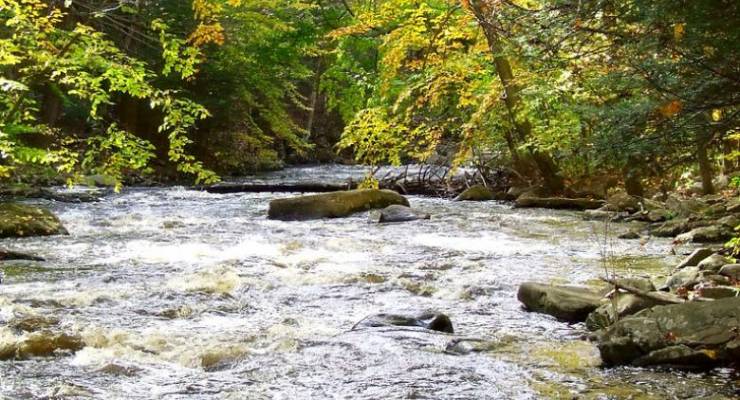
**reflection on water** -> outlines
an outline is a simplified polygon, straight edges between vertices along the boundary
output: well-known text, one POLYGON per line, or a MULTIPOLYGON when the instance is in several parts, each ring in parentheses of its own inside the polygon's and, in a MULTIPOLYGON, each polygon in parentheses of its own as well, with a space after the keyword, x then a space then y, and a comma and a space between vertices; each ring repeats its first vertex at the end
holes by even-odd
MULTIPOLYGON (((524 313, 515 299, 516 288, 523 280, 590 282, 601 274, 599 223, 582 221, 577 213, 546 210, 513 210, 501 203, 454 203, 445 200, 411 197, 411 204, 433 214, 432 220, 373 226, 362 213, 347 219, 300 222, 269 221, 265 218, 268 200, 288 194, 211 194, 176 188, 127 190, 95 204, 50 204, 70 230, 72 236, 6 240, 1 245, 42 255, 46 263, 17 263, 6 265, 6 281, 0 288, 0 354, 19 351, 31 341, 53 356, 0 362, 0 397, 21 398, 62 397, 119 398, 462 398, 688 398, 713 394, 731 396, 737 385, 727 371, 698 375, 630 369, 600 370, 591 344, 577 341, 585 332, 581 325, 567 326, 546 316, 524 313), (452 316, 456 336, 404 328, 349 331, 355 323, 371 313, 415 314, 431 308, 452 316), (78 341, 83 348, 72 355, 59 343, 60 334, 78 341), (28 331, 15 328, 23 321, 28 331)), ((620 270, 661 270, 667 264, 653 255, 668 254, 670 241, 654 239, 647 243, 614 241, 610 250, 618 257, 620 270)), ((323 167, 299 171, 287 170, 260 177, 264 180, 341 179, 362 177, 362 168, 323 167)))

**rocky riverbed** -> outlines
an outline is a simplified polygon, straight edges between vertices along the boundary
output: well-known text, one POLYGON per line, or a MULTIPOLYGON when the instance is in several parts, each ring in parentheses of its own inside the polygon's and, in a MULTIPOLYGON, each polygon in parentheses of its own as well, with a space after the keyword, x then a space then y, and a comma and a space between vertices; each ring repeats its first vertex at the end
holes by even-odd
MULTIPOLYGON (((341 219, 283 221, 267 219, 269 201, 293 194, 214 194, 175 188, 133 188, 92 203, 64 203, 37 199, 36 204, 53 210, 70 235, 2 239, 0 247, 45 260, 1 260, 5 279, 0 289, 0 395, 11 398, 76 397, 107 398, 488 398, 493 399, 588 398, 735 398, 739 377, 729 367, 693 372, 636 367, 605 368, 599 351, 584 323, 564 323, 548 315, 525 312, 515 295, 524 281, 603 287, 603 222, 586 220, 580 211, 512 208, 509 203, 453 201, 410 196, 409 205, 432 218, 400 223, 374 223, 367 210, 341 219)), ((616 237, 645 226, 644 221, 613 225, 608 233, 611 269, 622 275, 667 275, 698 245, 653 237, 648 240, 620 240, 616 237)), ((313 181, 327 170, 281 172, 264 180, 286 180, 286 174, 308 174, 313 181)))

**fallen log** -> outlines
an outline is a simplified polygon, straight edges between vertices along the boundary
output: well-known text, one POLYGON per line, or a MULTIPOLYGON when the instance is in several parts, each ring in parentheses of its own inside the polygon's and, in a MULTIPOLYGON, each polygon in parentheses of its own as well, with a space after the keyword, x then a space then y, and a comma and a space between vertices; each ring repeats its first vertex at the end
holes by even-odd
POLYGON ((219 184, 211 186, 205 186, 195 187, 194 189, 218 194, 241 193, 322 193, 351 190, 357 188, 357 183, 348 182, 343 184, 323 183, 291 183, 259 184, 250 183, 242 184, 219 184))
MULTIPOLYGON (((604 277, 600 277, 601 280, 614 286, 615 288, 623 290, 634 295, 655 301, 661 304, 682 304, 687 302, 687 300, 681 298, 667 293, 657 292, 648 292, 626 285, 622 284, 615 280, 604 277)), ((694 298, 693 301, 713 301, 712 299, 698 298, 694 298)))
POLYGON ((604 201, 585 198, 572 198, 550 197, 541 197, 521 196, 516 200, 515 207, 520 208, 539 208, 560 209, 583 210, 596 209, 602 207, 605 203, 604 201))

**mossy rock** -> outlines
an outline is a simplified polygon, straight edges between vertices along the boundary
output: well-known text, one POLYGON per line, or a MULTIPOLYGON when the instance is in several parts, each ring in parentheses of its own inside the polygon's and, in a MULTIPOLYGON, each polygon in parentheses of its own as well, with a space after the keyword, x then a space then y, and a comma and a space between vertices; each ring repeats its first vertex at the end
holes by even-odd
POLYGON ((337 218, 346 217, 354 213, 376 209, 381 209, 393 205, 409 206, 408 200, 396 192, 388 190, 366 189, 359 190, 334 192, 274 200, 269 203, 268 218, 278 220, 289 221, 318 219, 325 218, 337 218))
POLYGON ((570 322, 583 322, 589 314, 597 309, 601 304, 603 293, 587 287, 549 285, 532 282, 526 282, 520 285, 516 298, 530 311, 552 315, 558 319, 570 322))
POLYGON ((489 201, 495 199, 494 193, 486 187, 481 185, 474 185, 464 191, 453 200, 456 201, 489 201))
POLYGON ((16 237, 42 236, 64 234, 69 234, 63 226, 58 218, 50 211, 44 208, 16 203, 0 203, 0 238, 16 237))

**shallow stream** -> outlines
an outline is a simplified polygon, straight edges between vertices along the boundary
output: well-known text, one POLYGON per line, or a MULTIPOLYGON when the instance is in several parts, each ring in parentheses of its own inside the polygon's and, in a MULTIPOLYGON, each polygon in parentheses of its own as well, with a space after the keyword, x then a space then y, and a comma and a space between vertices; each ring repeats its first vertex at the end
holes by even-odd
MULTIPOLYGON (((518 284, 527 280, 592 284, 603 272, 602 254, 606 248, 619 271, 662 272, 673 263, 670 240, 631 241, 610 239, 604 246, 603 223, 584 221, 577 212, 545 210, 516 210, 501 202, 459 202, 410 196, 412 206, 433 214, 432 220, 383 225, 369 224, 365 213, 342 219, 301 222, 270 221, 265 217, 269 200, 289 194, 215 194, 172 188, 130 188, 96 203, 68 204, 41 202, 59 214, 71 236, 2 240, 0 246, 42 255, 47 262, 7 262, 0 291, 0 348, 22 342, 32 335, 79 335, 85 347, 74 354, 0 362, 0 398, 327 399, 508 399, 573 398, 596 399, 733 398, 739 387, 738 377, 728 370, 696 374, 623 368, 608 370, 599 368, 598 350, 582 339, 587 332, 583 326, 563 324, 547 316, 524 312, 515 297, 518 284), (457 333, 450 335, 407 328, 349 329, 365 316, 377 313, 415 314, 433 309, 450 315, 457 333), (47 323, 42 332, 21 334, 6 325, 32 316, 47 323)), ((260 178, 267 182, 361 178, 362 171, 357 168, 325 167, 278 171, 260 178)), ((607 235, 612 238, 628 229, 628 225, 613 225, 607 235)))

